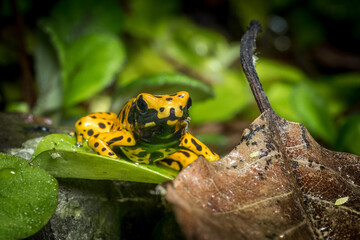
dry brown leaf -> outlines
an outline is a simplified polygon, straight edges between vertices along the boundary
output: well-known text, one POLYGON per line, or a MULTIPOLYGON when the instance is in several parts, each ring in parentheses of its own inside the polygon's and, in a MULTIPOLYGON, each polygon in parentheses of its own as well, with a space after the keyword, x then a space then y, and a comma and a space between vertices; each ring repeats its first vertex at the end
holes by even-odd
MULTIPOLYGON (((200 158, 181 172, 172 183, 166 186, 167 192, 166 199, 172 204, 177 220, 187 239, 347 239, 360 239, 360 157, 352 154, 335 152, 325 149, 316 142, 302 124, 290 122, 277 116, 272 110, 270 104, 262 104, 263 113, 239 136, 240 144, 233 150, 219 161, 209 162, 200 158)), ((260 83, 259 95, 263 94, 260 83)))
POLYGON ((231 152, 220 160, 215 162, 209 162, 203 159, 199 159, 177 176, 172 185, 167 186, 167 199, 173 206, 179 223, 188 239, 275 239, 279 238, 290 239, 356 239, 360 237, 360 157, 351 154, 334 152, 321 147, 311 136, 302 124, 294 123, 281 118, 277 117, 274 124, 273 112, 265 112, 250 125, 243 133, 240 144, 231 152), (344 197, 348 197, 347 201, 341 205, 335 205, 336 200, 344 197))

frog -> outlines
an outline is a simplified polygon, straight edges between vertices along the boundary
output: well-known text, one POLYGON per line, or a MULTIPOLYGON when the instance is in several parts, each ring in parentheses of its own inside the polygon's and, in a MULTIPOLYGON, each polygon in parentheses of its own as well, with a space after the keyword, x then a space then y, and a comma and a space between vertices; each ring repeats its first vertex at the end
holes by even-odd
POLYGON ((88 144, 97 154, 114 158, 120 158, 114 151, 116 147, 120 148, 121 152, 130 160, 136 163, 152 164, 158 163, 176 170, 180 171, 196 160, 200 155, 209 161, 215 161, 219 159, 219 155, 214 152, 203 143, 191 134, 188 130, 190 121, 189 110, 192 105, 192 99, 187 91, 180 91, 176 93, 168 95, 155 95, 148 93, 141 93, 127 102, 120 111, 118 115, 111 112, 104 112, 92 113, 77 120, 75 124, 76 145, 82 148, 84 140, 88 141, 88 144))

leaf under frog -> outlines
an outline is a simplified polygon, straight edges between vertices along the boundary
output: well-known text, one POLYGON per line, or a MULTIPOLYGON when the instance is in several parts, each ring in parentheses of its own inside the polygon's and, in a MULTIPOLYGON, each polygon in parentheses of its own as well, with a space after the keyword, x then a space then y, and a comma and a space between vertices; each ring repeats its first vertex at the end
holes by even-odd
POLYGON ((178 220, 188 239, 275 239, 279 238, 288 239, 354 239, 360 236, 360 157, 355 155, 330 151, 320 146, 311 136, 302 124, 290 122, 277 116, 272 112, 267 111, 261 115, 246 129, 241 137, 241 143, 232 151, 220 160, 215 162, 210 162, 200 159, 184 170, 177 176, 172 185, 167 185, 167 199, 173 206, 178 220), (336 200, 348 196, 348 201, 341 205, 336 205, 336 200))
POLYGON ((75 144, 75 138, 65 134, 53 134, 45 137, 38 145, 32 158, 32 162, 34 165, 44 169, 55 177, 66 178, 74 178, 106 180, 115 180, 130 181, 152 183, 159 183, 172 179, 177 175, 176 171, 168 168, 156 165, 139 164, 123 159, 118 159, 97 155, 88 146, 86 142, 83 147, 77 147, 75 144))

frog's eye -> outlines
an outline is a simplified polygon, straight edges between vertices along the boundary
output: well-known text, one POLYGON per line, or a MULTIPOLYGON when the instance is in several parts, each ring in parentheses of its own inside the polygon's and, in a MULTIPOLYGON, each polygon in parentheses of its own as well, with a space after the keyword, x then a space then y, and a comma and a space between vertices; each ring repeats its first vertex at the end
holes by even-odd
POLYGON ((148 105, 145 100, 144 100, 142 95, 138 98, 137 103, 137 105, 136 103, 138 109, 140 112, 144 112, 148 110, 148 105))
POLYGON ((186 106, 187 110, 188 109, 192 106, 192 100, 189 96, 186 106))

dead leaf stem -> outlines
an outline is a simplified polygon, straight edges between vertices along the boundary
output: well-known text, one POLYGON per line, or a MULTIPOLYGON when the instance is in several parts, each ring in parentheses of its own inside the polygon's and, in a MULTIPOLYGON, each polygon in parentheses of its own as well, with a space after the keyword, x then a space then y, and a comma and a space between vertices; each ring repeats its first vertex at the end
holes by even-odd
POLYGON ((262 31, 261 23, 256 20, 252 20, 248 26, 248 30, 243 36, 241 40, 240 58, 243 69, 250 86, 253 93, 258 106, 262 114, 267 110, 272 110, 272 108, 262 86, 257 73, 254 66, 253 55, 257 34, 262 31))

